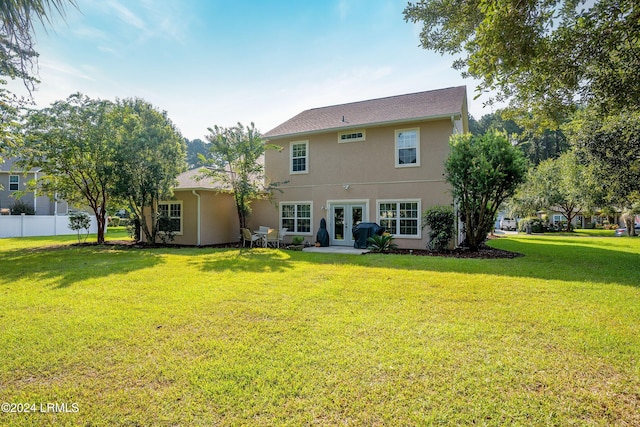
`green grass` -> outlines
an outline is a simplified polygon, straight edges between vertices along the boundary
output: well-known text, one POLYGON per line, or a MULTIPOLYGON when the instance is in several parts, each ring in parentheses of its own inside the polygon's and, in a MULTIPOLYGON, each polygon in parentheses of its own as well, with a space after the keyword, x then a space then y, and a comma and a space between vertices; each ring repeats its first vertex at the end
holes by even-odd
POLYGON ((640 425, 640 239, 558 235, 520 235, 491 241, 495 247, 522 252, 526 256, 502 261, 385 255, 347 256, 260 249, 252 250, 173 248, 141 250, 66 245, 70 239, 2 239, 0 248, 0 403, 77 403, 77 413, 0 413, 0 425, 123 425, 127 426, 168 425, 524 425, 577 426, 640 425))

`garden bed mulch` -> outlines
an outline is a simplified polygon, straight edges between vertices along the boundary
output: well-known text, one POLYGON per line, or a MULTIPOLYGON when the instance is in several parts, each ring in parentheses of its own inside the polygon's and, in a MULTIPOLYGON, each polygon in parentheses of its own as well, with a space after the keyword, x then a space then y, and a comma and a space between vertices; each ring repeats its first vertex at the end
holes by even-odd
MULTIPOLYGON (((427 250, 415 249, 398 249, 385 252, 388 254, 422 256, 479 259, 509 259, 518 257, 523 255, 519 253, 493 248, 482 244, 478 251, 471 251, 466 248, 457 248, 453 250, 436 252, 427 250)), ((137 248, 142 249, 170 247, 173 248, 190 247, 192 246, 180 246, 168 244, 143 245, 137 244, 129 240, 112 240, 105 243, 106 246, 114 246, 122 248, 137 248)), ((223 244, 207 246, 200 247, 231 248, 242 248, 241 244, 237 243, 230 243, 228 244, 223 244)), ((97 245, 94 243, 77 243, 72 246, 92 246, 97 245)))
POLYGON ((437 252, 425 250, 418 250, 400 249, 389 251, 388 254, 394 254, 420 256, 443 257, 481 259, 509 259, 518 257, 524 255, 518 253, 494 248, 484 245, 476 251, 471 251, 466 248, 458 248, 453 250, 437 252))

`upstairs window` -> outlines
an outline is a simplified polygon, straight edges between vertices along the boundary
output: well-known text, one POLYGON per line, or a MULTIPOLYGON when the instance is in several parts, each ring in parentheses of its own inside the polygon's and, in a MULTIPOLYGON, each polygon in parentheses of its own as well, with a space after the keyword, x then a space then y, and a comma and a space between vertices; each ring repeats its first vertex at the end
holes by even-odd
POLYGON ((420 166, 420 140, 419 129, 415 128, 416 129, 411 129, 397 130, 395 134, 395 145, 396 167, 409 167, 420 166))
POLYGON ((290 173, 295 174, 308 173, 308 141, 302 141, 300 142, 292 142, 290 146, 291 160, 291 168, 290 173))
POLYGON ((366 134, 364 130, 359 130, 357 131, 351 131, 347 132, 339 133, 338 138, 338 142, 341 143, 364 141, 366 138, 366 134))
POLYGON ((9 178, 9 191, 18 191, 19 189, 19 175, 10 175, 9 178))

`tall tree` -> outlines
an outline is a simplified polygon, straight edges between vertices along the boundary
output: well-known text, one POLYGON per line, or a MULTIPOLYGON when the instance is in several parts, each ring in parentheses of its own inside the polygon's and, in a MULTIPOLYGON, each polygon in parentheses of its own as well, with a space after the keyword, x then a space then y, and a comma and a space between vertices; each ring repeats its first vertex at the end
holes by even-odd
POLYGON ((116 138, 114 142, 116 149, 114 161, 118 170, 114 195, 126 202, 138 221, 148 243, 155 243, 160 229, 160 223, 156 210, 158 201, 170 197, 177 175, 185 170, 185 148, 184 139, 164 111, 159 111, 143 99, 126 99, 118 101, 110 116, 111 121, 115 129, 116 138), (150 213, 145 217, 145 210, 150 213))
POLYGON ((115 137, 108 113, 114 108, 112 102, 92 99, 80 94, 73 94, 64 101, 57 101, 49 108, 31 111, 27 118, 26 129, 27 135, 20 150, 22 159, 22 164, 26 167, 39 167, 43 174, 38 180, 39 189, 51 195, 57 194, 71 203, 86 204, 92 209, 97 220, 97 243, 104 243, 107 210, 111 201, 111 194, 118 171, 114 162, 115 137))
POLYGON ((476 251, 493 228, 497 211, 505 200, 512 195, 526 173, 526 162, 521 152, 511 144, 503 133, 491 131, 483 135, 459 134, 450 137, 450 153, 445 162, 445 178, 452 186, 452 192, 459 211, 460 218, 465 228, 467 246, 476 251))
POLYGON ((568 150, 569 144, 565 136, 561 130, 554 130, 546 129, 542 131, 533 132, 517 124, 514 120, 506 118, 504 110, 499 110, 494 113, 484 115, 476 122, 475 129, 470 133, 479 134, 487 133, 487 131, 494 130, 505 132, 508 136, 511 142, 519 147, 523 152, 531 164, 536 165, 545 159, 558 157, 562 153, 568 150))
POLYGON ((606 193, 604 199, 610 206, 616 206, 623 211, 632 211, 640 202, 640 110, 623 112, 603 117, 592 109, 585 109, 578 112, 573 121, 564 128, 571 142, 576 148, 579 155, 586 161, 594 165, 599 186, 606 193))
POLYGON ((632 108, 637 110, 640 105, 640 80, 636 77, 640 65, 640 9, 636 0, 597 0, 593 2, 581 0, 473 0, 462 2, 455 0, 424 0, 417 3, 409 3, 404 12, 405 20, 423 24, 420 40, 422 47, 442 53, 459 55, 453 67, 463 71, 463 75, 479 79, 478 92, 489 90, 498 92, 493 100, 502 101, 509 100, 512 110, 519 112, 521 117, 534 117, 543 128, 555 129, 576 102, 591 103, 606 113, 632 108))
POLYGON ((35 22, 39 22, 46 26, 54 14, 64 15, 66 3, 75 6, 75 0, 12 0, 0 2, 0 164, 3 160, 2 155, 12 146, 16 144, 21 135, 17 128, 19 111, 24 105, 25 101, 17 97, 4 87, 7 83, 7 79, 21 78, 30 94, 37 80, 34 73, 37 54, 34 49, 33 35, 35 22))
POLYGON ((512 207, 521 213, 528 214, 541 210, 557 210, 567 219, 566 230, 570 231, 572 222, 575 217, 593 208, 598 195, 596 183, 588 166, 581 164, 574 151, 567 151, 555 159, 548 159, 542 162, 536 167, 529 170, 526 181, 519 187, 512 201, 512 207))
POLYGON ((263 157, 265 150, 277 148, 275 145, 265 144, 260 133, 255 127, 254 123, 246 127, 239 122, 237 126, 226 128, 216 126, 207 130, 211 133, 205 137, 210 143, 209 154, 206 162, 213 167, 204 174, 227 186, 233 194, 239 222, 241 228, 247 228, 247 220, 251 212, 251 202, 260 196, 265 189, 264 180, 264 168, 263 157))
POLYGON ((205 142, 200 139, 189 140, 185 137, 186 150, 187 150, 186 154, 187 168, 192 169, 198 167, 205 166, 201 156, 206 156, 209 151, 209 143, 205 142))
POLYGON ((38 54, 34 49, 33 31, 35 23, 40 23, 45 26, 49 25, 54 14, 64 16, 66 5, 76 6, 75 0, 12 0, 0 2, 0 75, 12 78, 21 78, 27 88, 31 93, 37 80, 34 74, 38 54))

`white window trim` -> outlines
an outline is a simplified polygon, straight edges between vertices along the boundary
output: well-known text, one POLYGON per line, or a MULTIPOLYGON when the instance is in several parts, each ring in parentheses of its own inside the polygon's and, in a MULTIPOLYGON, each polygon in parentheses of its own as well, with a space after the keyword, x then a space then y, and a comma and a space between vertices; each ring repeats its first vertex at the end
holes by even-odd
MULTIPOLYGON (((160 201, 156 204, 158 205, 157 212, 159 212, 159 206, 167 204, 168 205, 175 204, 179 204, 180 206, 180 231, 177 231, 172 234, 177 235, 183 235, 184 233, 184 210, 183 201, 181 200, 169 200, 167 201, 160 201)), ((159 233, 166 233, 163 231, 159 231, 159 233)), ((170 205, 169 207, 169 213, 170 211, 170 205)))
POLYGON ((309 140, 304 140, 302 141, 294 141, 290 142, 290 158, 289 160, 290 174, 309 174, 309 140), (305 171, 293 171, 293 159, 294 161, 293 152, 293 145, 299 145, 304 143, 305 147, 305 171))
MULTIPOLYGON (((417 222, 417 235, 409 235, 395 234, 395 230, 386 230, 395 237, 399 238, 408 239, 421 239, 422 237, 421 214, 422 210, 421 203, 421 199, 382 199, 380 200, 376 200, 376 220, 378 224, 381 224, 380 211, 380 205, 386 203, 393 203, 397 204, 402 203, 417 203, 417 207, 418 217, 416 218, 417 222)), ((398 224, 398 228, 400 218, 397 218, 398 224)))
POLYGON ((394 131, 395 167, 397 168, 420 167, 420 148, 421 144, 420 135, 420 128, 409 128, 405 129, 398 129, 394 131), (416 131, 416 163, 406 164, 400 164, 399 161, 398 135, 403 132, 411 132, 416 131))
POLYGON ((366 140, 366 131, 363 129, 359 129, 357 130, 347 131, 338 133, 338 143, 346 143, 364 141, 366 140), (362 134, 362 136, 354 138, 346 139, 341 139, 346 135, 352 135, 354 134, 362 134))
POLYGON ((11 191, 19 191, 20 183, 20 176, 18 175, 9 175, 9 181, 8 190, 11 191), (11 182, 11 178, 12 178, 15 177, 17 178, 17 182, 11 182), (11 189, 11 187, 14 183, 17 187, 16 189, 11 189))
MULTIPOLYGON (((310 207, 310 232, 297 232, 294 230, 287 230, 286 235, 294 235, 309 236, 313 236, 313 226, 314 222, 313 217, 314 217, 313 210, 313 201, 281 201, 278 208, 279 210, 279 217, 278 228, 282 227, 282 219, 283 221, 282 212, 282 205, 295 205, 308 204, 310 207)), ((295 217, 294 222, 299 218, 295 217)))

